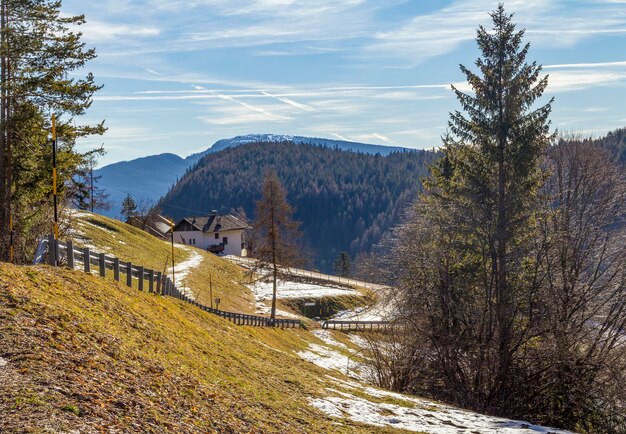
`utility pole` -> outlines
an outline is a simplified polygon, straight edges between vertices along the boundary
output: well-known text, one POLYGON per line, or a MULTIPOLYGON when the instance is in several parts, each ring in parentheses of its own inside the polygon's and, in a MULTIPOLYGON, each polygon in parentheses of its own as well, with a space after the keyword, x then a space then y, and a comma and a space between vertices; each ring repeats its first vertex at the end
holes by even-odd
POLYGON ((210 272, 209 276, 210 294, 210 306, 212 310, 213 308, 213 300, 212 283, 212 275, 210 272))
POLYGON ((172 266, 172 282, 175 286, 175 269, 174 248, 174 225, 173 221, 170 222, 171 228, 171 246, 172 266))
POLYGON ((91 158, 89 162, 90 166, 90 210, 93 214, 94 210, 94 190, 93 169, 93 161, 91 158))
POLYGON ((53 195, 54 217, 54 236, 55 240, 58 240, 58 203, 57 172, 57 145, 56 126, 56 122, 55 115, 53 112, 52 117, 52 169, 53 195))

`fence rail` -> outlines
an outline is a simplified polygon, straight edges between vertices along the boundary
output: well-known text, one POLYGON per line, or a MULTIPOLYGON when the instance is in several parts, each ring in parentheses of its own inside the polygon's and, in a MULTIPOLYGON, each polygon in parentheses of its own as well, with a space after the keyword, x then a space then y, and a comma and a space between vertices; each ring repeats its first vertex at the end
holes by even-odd
POLYGON ((389 321, 371 321, 331 320, 327 320, 321 325, 325 329, 329 329, 331 328, 335 330, 350 331, 378 330, 393 326, 389 321))
POLYGON ((59 266, 65 260, 67 267, 73 269, 78 268, 89 274, 97 273, 101 277, 106 277, 108 270, 112 270, 114 280, 121 281, 121 275, 125 274, 125 284, 131 288, 135 279, 138 290, 165 296, 173 297, 196 306, 205 311, 219 316, 239 325, 259 326, 264 327, 299 328, 303 325, 300 320, 288 319, 279 319, 226 311, 211 308, 198 302, 184 291, 179 290, 168 276, 158 271, 147 269, 142 266, 123 261, 116 257, 100 252, 94 252, 88 247, 76 248, 71 241, 64 242, 56 239, 51 235, 41 241, 38 247, 34 262, 41 263, 47 262, 50 266, 59 266))

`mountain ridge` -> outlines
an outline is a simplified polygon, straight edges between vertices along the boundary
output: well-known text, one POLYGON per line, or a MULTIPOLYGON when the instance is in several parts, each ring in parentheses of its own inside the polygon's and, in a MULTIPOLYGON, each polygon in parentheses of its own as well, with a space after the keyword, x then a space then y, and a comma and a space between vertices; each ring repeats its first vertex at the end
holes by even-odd
POLYGON ((304 248, 311 251, 316 267, 326 272, 330 272, 338 254, 346 250, 353 258, 368 253, 388 229, 400 222, 405 209, 416 197, 421 188, 421 177, 427 175, 427 166, 439 154, 429 151, 393 152, 387 155, 359 153, 321 146, 294 143, 290 142, 265 142, 244 144, 207 154, 180 179, 161 200, 160 206, 164 213, 176 219, 193 215, 196 210, 217 210, 224 213, 233 210, 254 219, 255 203, 259 199, 263 176, 270 168, 276 171, 287 192, 287 199, 295 209, 294 217, 302 223, 304 248))
POLYGON ((137 201, 156 202, 190 169, 206 155, 245 144, 262 142, 269 143, 288 141, 298 144, 306 144, 329 148, 336 148, 348 151, 385 155, 395 152, 405 152, 413 150, 405 148, 321 138, 290 135, 268 134, 248 134, 218 141, 204 151, 192 154, 184 158, 176 154, 167 152, 113 163, 94 170, 94 176, 100 177, 97 185, 109 194, 112 208, 101 213, 110 217, 120 217, 122 199, 129 193, 137 201))

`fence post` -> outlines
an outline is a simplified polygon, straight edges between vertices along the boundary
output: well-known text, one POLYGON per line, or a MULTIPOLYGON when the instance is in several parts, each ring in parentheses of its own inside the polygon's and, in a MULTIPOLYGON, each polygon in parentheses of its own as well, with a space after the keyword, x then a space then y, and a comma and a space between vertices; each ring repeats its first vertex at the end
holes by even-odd
POLYGON ((106 276, 106 272, 105 255, 104 253, 100 253, 99 256, 99 273, 100 277, 104 277, 106 276))
POLYGON ((153 270, 149 270, 148 273, 149 289, 149 293, 153 293, 154 291, 154 272, 153 270))
POLYGON ((128 287, 132 287, 132 264, 129 260, 126 265, 126 283, 128 287))
POLYGON ((119 258, 115 257, 113 259, 113 264, 114 280, 119 282, 120 280, 120 273, 119 258))
POLYGON ((156 293, 160 295, 162 295, 161 290, 161 283, 162 278, 161 276, 161 272, 157 272, 156 275, 156 293))
POLYGON ((48 261, 49 265, 54 266, 58 265, 58 245, 56 240, 55 239, 53 234, 48 235, 48 261))
POLYGON ((74 256, 73 243, 70 239, 66 243, 66 250, 67 264, 68 268, 73 269, 74 269, 74 256))
POLYGON ((49 233, 48 238, 48 264, 52 266, 55 266, 55 255, 54 251, 55 243, 54 235, 49 233))
POLYGON ((86 273, 90 273, 91 271, 90 257, 91 253, 89 248, 85 247, 84 249, 83 247, 83 260, 84 272, 86 273))
POLYGON ((143 266, 138 266, 139 275, 138 276, 138 287, 139 291, 143 291, 144 275, 144 270, 143 266))

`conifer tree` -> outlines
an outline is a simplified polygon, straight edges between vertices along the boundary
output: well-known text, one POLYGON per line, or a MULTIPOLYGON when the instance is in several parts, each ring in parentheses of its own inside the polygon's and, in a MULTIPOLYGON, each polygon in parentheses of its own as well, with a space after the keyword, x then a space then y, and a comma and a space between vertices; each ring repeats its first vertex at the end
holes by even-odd
POLYGON ((96 55, 94 50, 86 48, 79 34, 69 28, 84 23, 84 16, 66 16, 61 13, 61 2, 56 0, 0 0, 0 245, 0 260, 7 259, 8 243, 8 222, 11 214, 16 225, 16 238, 22 242, 24 249, 32 250, 32 243, 36 237, 50 230, 48 197, 51 193, 50 170, 51 150, 48 139, 50 128, 50 114, 55 113, 57 118, 59 193, 64 196, 64 189, 80 164, 84 163, 84 157, 73 149, 77 138, 92 134, 103 133, 103 124, 93 126, 77 125, 74 118, 83 114, 90 105, 93 93, 99 89, 90 73, 83 78, 70 77, 96 55))
POLYGON ((275 171, 271 170, 265 174, 262 189, 262 197, 256 204, 256 217, 253 223, 254 257, 257 261, 254 271, 261 275, 262 279, 271 277, 273 284, 271 312, 271 321, 274 322, 276 315, 277 283, 282 274, 281 267, 291 267, 300 265, 302 261, 300 246, 296 243, 300 237, 299 227, 300 223, 292 219, 293 210, 287 201, 285 191, 275 171))
POLYGON ((341 251, 334 263, 334 271, 339 275, 343 277, 347 277, 351 275, 352 263, 350 256, 346 251, 341 251))
POLYGON ((482 56, 476 61, 477 73, 461 65, 472 93, 453 88, 462 108, 450 115, 450 133, 444 139, 443 158, 432 167, 432 177, 425 182, 426 190, 416 208, 413 219, 399 238, 397 281, 403 299, 401 306, 407 317, 425 319, 428 324, 420 324, 419 331, 434 347, 437 371, 449 399, 480 410, 503 414, 525 404, 514 401, 523 385, 522 350, 532 336, 533 318, 539 305, 539 266, 532 237, 536 230, 537 195, 542 178, 539 162, 551 139, 549 128, 550 103, 536 106, 546 87, 549 79, 541 76, 541 66, 525 61, 530 46, 522 43, 524 31, 518 31, 501 4, 491 15, 494 29, 478 28, 476 40, 482 56))
POLYGON ((77 167, 77 171, 74 177, 69 181, 68 194, 68 198, 71 202, 71 205, 77 209, 86 210, 93 212, 97 210, 110 210, 112 205, 109 199, 110 194, 98 186, 101 176, 94 176, 93 171, 93 167, 95 163, 96 154, 101 153, 102 149, 96 149, 85 154, 85 162, 77 167))
POLYGON ((122 202, 121 213, 122 218, 127 220, 134 216, 137 209, 137 204, 133 197, 129 193, 125 197, 122 202))

